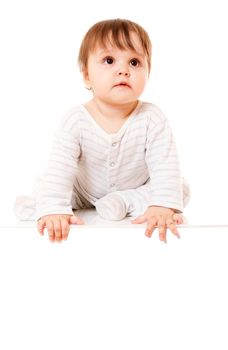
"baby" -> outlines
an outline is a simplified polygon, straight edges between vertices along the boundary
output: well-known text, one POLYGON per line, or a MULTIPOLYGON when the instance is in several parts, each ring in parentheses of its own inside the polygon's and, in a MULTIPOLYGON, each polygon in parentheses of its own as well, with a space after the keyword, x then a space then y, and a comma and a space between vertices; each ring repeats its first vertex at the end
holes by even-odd
POLYGON ((166 242, 167 228, 178 237, 180 237, 176 226, 184 222, 181 214, 189 199, 189 187, 180 174, 178 158, 172 133, 166 118, 159 108, 153 104, 138 100, 148 82, 151 66, 151 43, 147 32, 139 25, 129 20, 115 19, 99 22, 92 26, 86 34, 81 44, 78 61, 86 88, 92 92, 91 100, 72 109, 65 115, 54 137, 53 147, 44 176, 37 182, 33 197, 18 197, 15 204, 15 213, 21 220, 37 220, 38 231, 43 235, 46 226, 50 241, 60 242, 67 239, 71 224, 84 224, 80 217, 74 215, 73 209, 94 208, 101 217, 108 220, 121 220, 127 216, 136 217, 131 222, 135 224, 147 223, 145 234, 149 238, 157 226, 160 240, 166 242))

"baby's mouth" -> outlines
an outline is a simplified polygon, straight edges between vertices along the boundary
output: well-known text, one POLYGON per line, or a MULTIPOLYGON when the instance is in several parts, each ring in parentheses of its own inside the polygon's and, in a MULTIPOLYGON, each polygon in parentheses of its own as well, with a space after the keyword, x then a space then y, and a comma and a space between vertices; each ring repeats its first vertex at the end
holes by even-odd
POLYGON ((126 87, 130 88, 130 85, 125 82, 121 82, 113 86, 116 87, 126 87))

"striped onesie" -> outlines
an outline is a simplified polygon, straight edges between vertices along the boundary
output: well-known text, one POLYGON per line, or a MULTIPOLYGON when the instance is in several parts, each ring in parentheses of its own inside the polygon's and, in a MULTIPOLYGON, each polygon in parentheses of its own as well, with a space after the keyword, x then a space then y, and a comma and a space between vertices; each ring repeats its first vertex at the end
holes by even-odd
POLYGON ((151 103, 139 101, 136 107, 117 133, 109 134, 97 123, 82 104, 73 108, 66 114, 54 136, 53 146, 45 173, 37 184, 34 196, 35 206, 34 219, 38 220, 40 217, 51 214, 73 214, 72 209, 78 209, 94 207, 97 201, 107 195, 114 192, 120 195, 127 205, 129 217, 143 214, 147 207, 152 205, 173 208, 178 212, 182 212, 189 199, 189 187, 180 174, 178 157, 171 129, 166 118, 159 108, 151 103))

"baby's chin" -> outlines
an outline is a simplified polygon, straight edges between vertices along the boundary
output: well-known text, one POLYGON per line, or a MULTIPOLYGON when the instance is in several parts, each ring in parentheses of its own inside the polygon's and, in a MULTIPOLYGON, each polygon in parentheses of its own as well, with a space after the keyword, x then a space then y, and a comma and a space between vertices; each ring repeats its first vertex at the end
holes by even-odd
POLYGON ((140 96, 123 96, 123 94, 121 95, 116 95, 109 97, 108 97, 102 100, 111 105, 122 105, 133 104, 137 102, 139 97, 140 96))
POLYGON ((112 105, 113 107, 118 106, 133 106, 134 104, 136 105, 138 101, 139 100, 124 100, 117 99, 115 100, 110 100, 106 102, 111 106, 112 105))

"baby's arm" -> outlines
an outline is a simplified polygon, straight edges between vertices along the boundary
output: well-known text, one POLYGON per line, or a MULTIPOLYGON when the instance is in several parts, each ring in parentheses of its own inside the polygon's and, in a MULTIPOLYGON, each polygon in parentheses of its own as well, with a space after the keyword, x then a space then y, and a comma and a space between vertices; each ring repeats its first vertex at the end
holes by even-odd
POLYGON ((56 242, 54 241, 60 242, 67 239, 69 232, 71 223, 72 224, 77 224, 79 225, 84 224, 83 220, 78 217, 79 216, 69 215, 59 214, 56 214, 52 215, 47 215, 42 217, 38 220, 37 225, 38 230, 41 235, 44 235, 44 229, 46 226, 48 233, 50 242, 56 242))
POLYGON ((179 161, 175 143, 171 129, 167 120, 160 111, 160 119, 155 126, 152 122, 148 129, 146 149, 146 164, 147 162, 150 177, 151 199, 149 206, 143 215, 137 218, 133 223, 140 223, 147 222, 146 235, 150 238, 156 226, 158 228, 160 239, 166 242, 166 232, 168 227, 172 233, 178 237, 180 237, 176 227, 176 225, 184 223, 180 213, 183 211, 183 194, 182 179, 180 173, 179 161))
POLYGON ((80 145, 80 136, 79 115, 74 112, 69 112, 63 119, 59 127, 54 136, 51 153, 49 159, 46 170, 42 179, 42 183, 36 198, 36 218, 38 221, 38 229, 41 234, 43 234, 45 225, 46 227, 51 241, 60 241, 67 238, 69 231, 69 224, 81 224, 82 222, 80 218, 74 216, 72 208, 72 203, 73 185, 76 177, 78 165, 78 160, 81 152, 80 145))
POLYGON ((148 206, 158 206, 168 208, 172 208, 178 212, 183 212, 183 183, 180 170, 179 159, 172 131, 166 119, 162 119, 156 126, 150 125, 148 133, 145 158, 148 168, 150 178, 151 200, 148 206))

